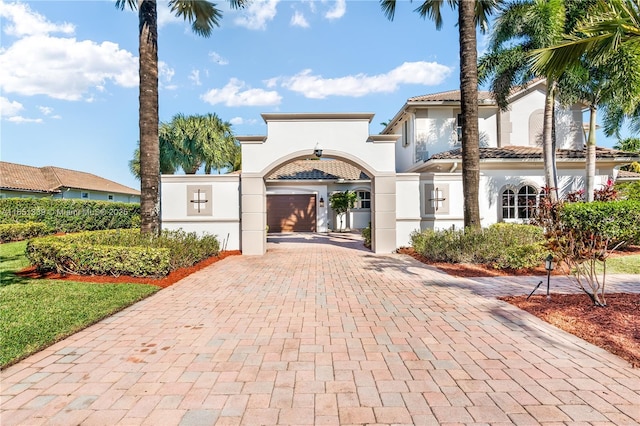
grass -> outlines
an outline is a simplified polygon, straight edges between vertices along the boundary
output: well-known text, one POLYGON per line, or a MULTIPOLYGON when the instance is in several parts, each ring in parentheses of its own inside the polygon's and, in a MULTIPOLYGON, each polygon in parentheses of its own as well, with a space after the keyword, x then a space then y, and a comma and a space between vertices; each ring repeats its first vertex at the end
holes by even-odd
POLYGON ((29 265, 24 253, 26 242, 0 244, 0 368, 3 368, 60 340, 158 291, 159 287, 137 284, 99 284, 65 281, 25 279, 13 273, 29 265))
POLYGON ((607 269, 607 274, 636 274, 640 275, 640 255, 629 255, 627 256, 622 256, 609 258, 606 263, 607 269))

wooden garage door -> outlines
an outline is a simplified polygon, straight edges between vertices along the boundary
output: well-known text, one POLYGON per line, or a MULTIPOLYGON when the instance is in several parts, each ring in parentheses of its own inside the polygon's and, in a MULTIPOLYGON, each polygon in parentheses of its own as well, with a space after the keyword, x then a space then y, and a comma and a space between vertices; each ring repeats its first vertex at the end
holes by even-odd
POLYGON ((269 232, 279 233, 282 232, 316 232, 316 198, 314 194, 273 194, 267 196, 267 223, 269 227, 269 232))

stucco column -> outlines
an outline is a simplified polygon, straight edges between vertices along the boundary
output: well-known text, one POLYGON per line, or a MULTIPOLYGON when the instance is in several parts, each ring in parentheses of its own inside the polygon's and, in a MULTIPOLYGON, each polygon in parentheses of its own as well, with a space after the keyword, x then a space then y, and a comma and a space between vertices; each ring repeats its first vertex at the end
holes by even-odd
POLYGON ((375 253, 391 253, 397 248, 396 243, 396 177, 394 173, 387 175, 376 175, 372 183, 374 195, 374 201, 372 223, 373 231, 372 248, 375 253))
POLYGON ((266 251, 266 190, 264 180, 261 176, 243 173, 241 176, 241 218, 241 238, 242 244, 241 248, 243 255, 264 255, 266 251))

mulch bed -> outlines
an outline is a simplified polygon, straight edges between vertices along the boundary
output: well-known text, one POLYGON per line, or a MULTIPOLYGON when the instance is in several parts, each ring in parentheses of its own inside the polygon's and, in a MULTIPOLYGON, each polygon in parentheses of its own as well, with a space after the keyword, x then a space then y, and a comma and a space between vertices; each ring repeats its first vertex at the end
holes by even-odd
MULTIPOLYGON (((610 352, 629 362, 632 367, 640 367, 640 294, 615 293, 606 295, 607 307, 595 307, 585 293, 579 294, 552 294, 550 300, 546 300, 546 295, 536 295, 527 300, 527 296, 508 296, 500 299, 520 308, 557 327, 610 352)), ((534 269, 512 270, 497 270, 484 265, 470 264, 453 264, 430 261, 417 253, 410 247, 398 251, 407 254, 424 263, 436 267, 448 274, 460 277, 485 277, 531 275, 546 275, 547 271, 542 266, 534 269)), ((640 254, 640 246, 630 246, 610 254, 613 257, 640 254)), ((554 270, 553 275, 566 275, 566 271, 554 270)))
POLYGON ((134 277, 125 275, 115 276, 80 275, 62 274, 53 272, 45 273, 39 273, 34 267, 30 267, 16 273, 20 277, 35 279, 45 279, 64 280, 82 282, 105 283, 128 283, 149 284, 164 288, 170 286, 176 282, 214 263, 227 257, 241 254, 240 250, 222 252, 217 256, 213 256, 187 268, 180 268, 161 278, 139 277, 134 277))
POLYGON ((628 361, 634 367, 640 367, 640 294, 614 293, 606 295, 607 307, 595 307, 586 294, 552 294, 550 301, 543 295, 532 296, 528 301, 525 296, 514 296, 499 298, 528 312, 563 330, 575 335, 628 361))

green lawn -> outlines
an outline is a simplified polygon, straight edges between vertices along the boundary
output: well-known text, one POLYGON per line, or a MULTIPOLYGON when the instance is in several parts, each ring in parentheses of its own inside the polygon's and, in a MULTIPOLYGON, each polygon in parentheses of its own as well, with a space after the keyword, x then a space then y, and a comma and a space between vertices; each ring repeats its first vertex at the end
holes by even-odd
POLYGON ((65 281, 24 279, 12 273, 29 265, 24 253, 26 242, 0 244, 0 367, 5 367, 62 339, 158 291, 159 287, 136 284, 98 284, 65 281))
POLYGON ((640 255, 631 255, 625 256, 615 257, 608 259, 606 263, 607 269, 607 274, 640 274, 640 255))

